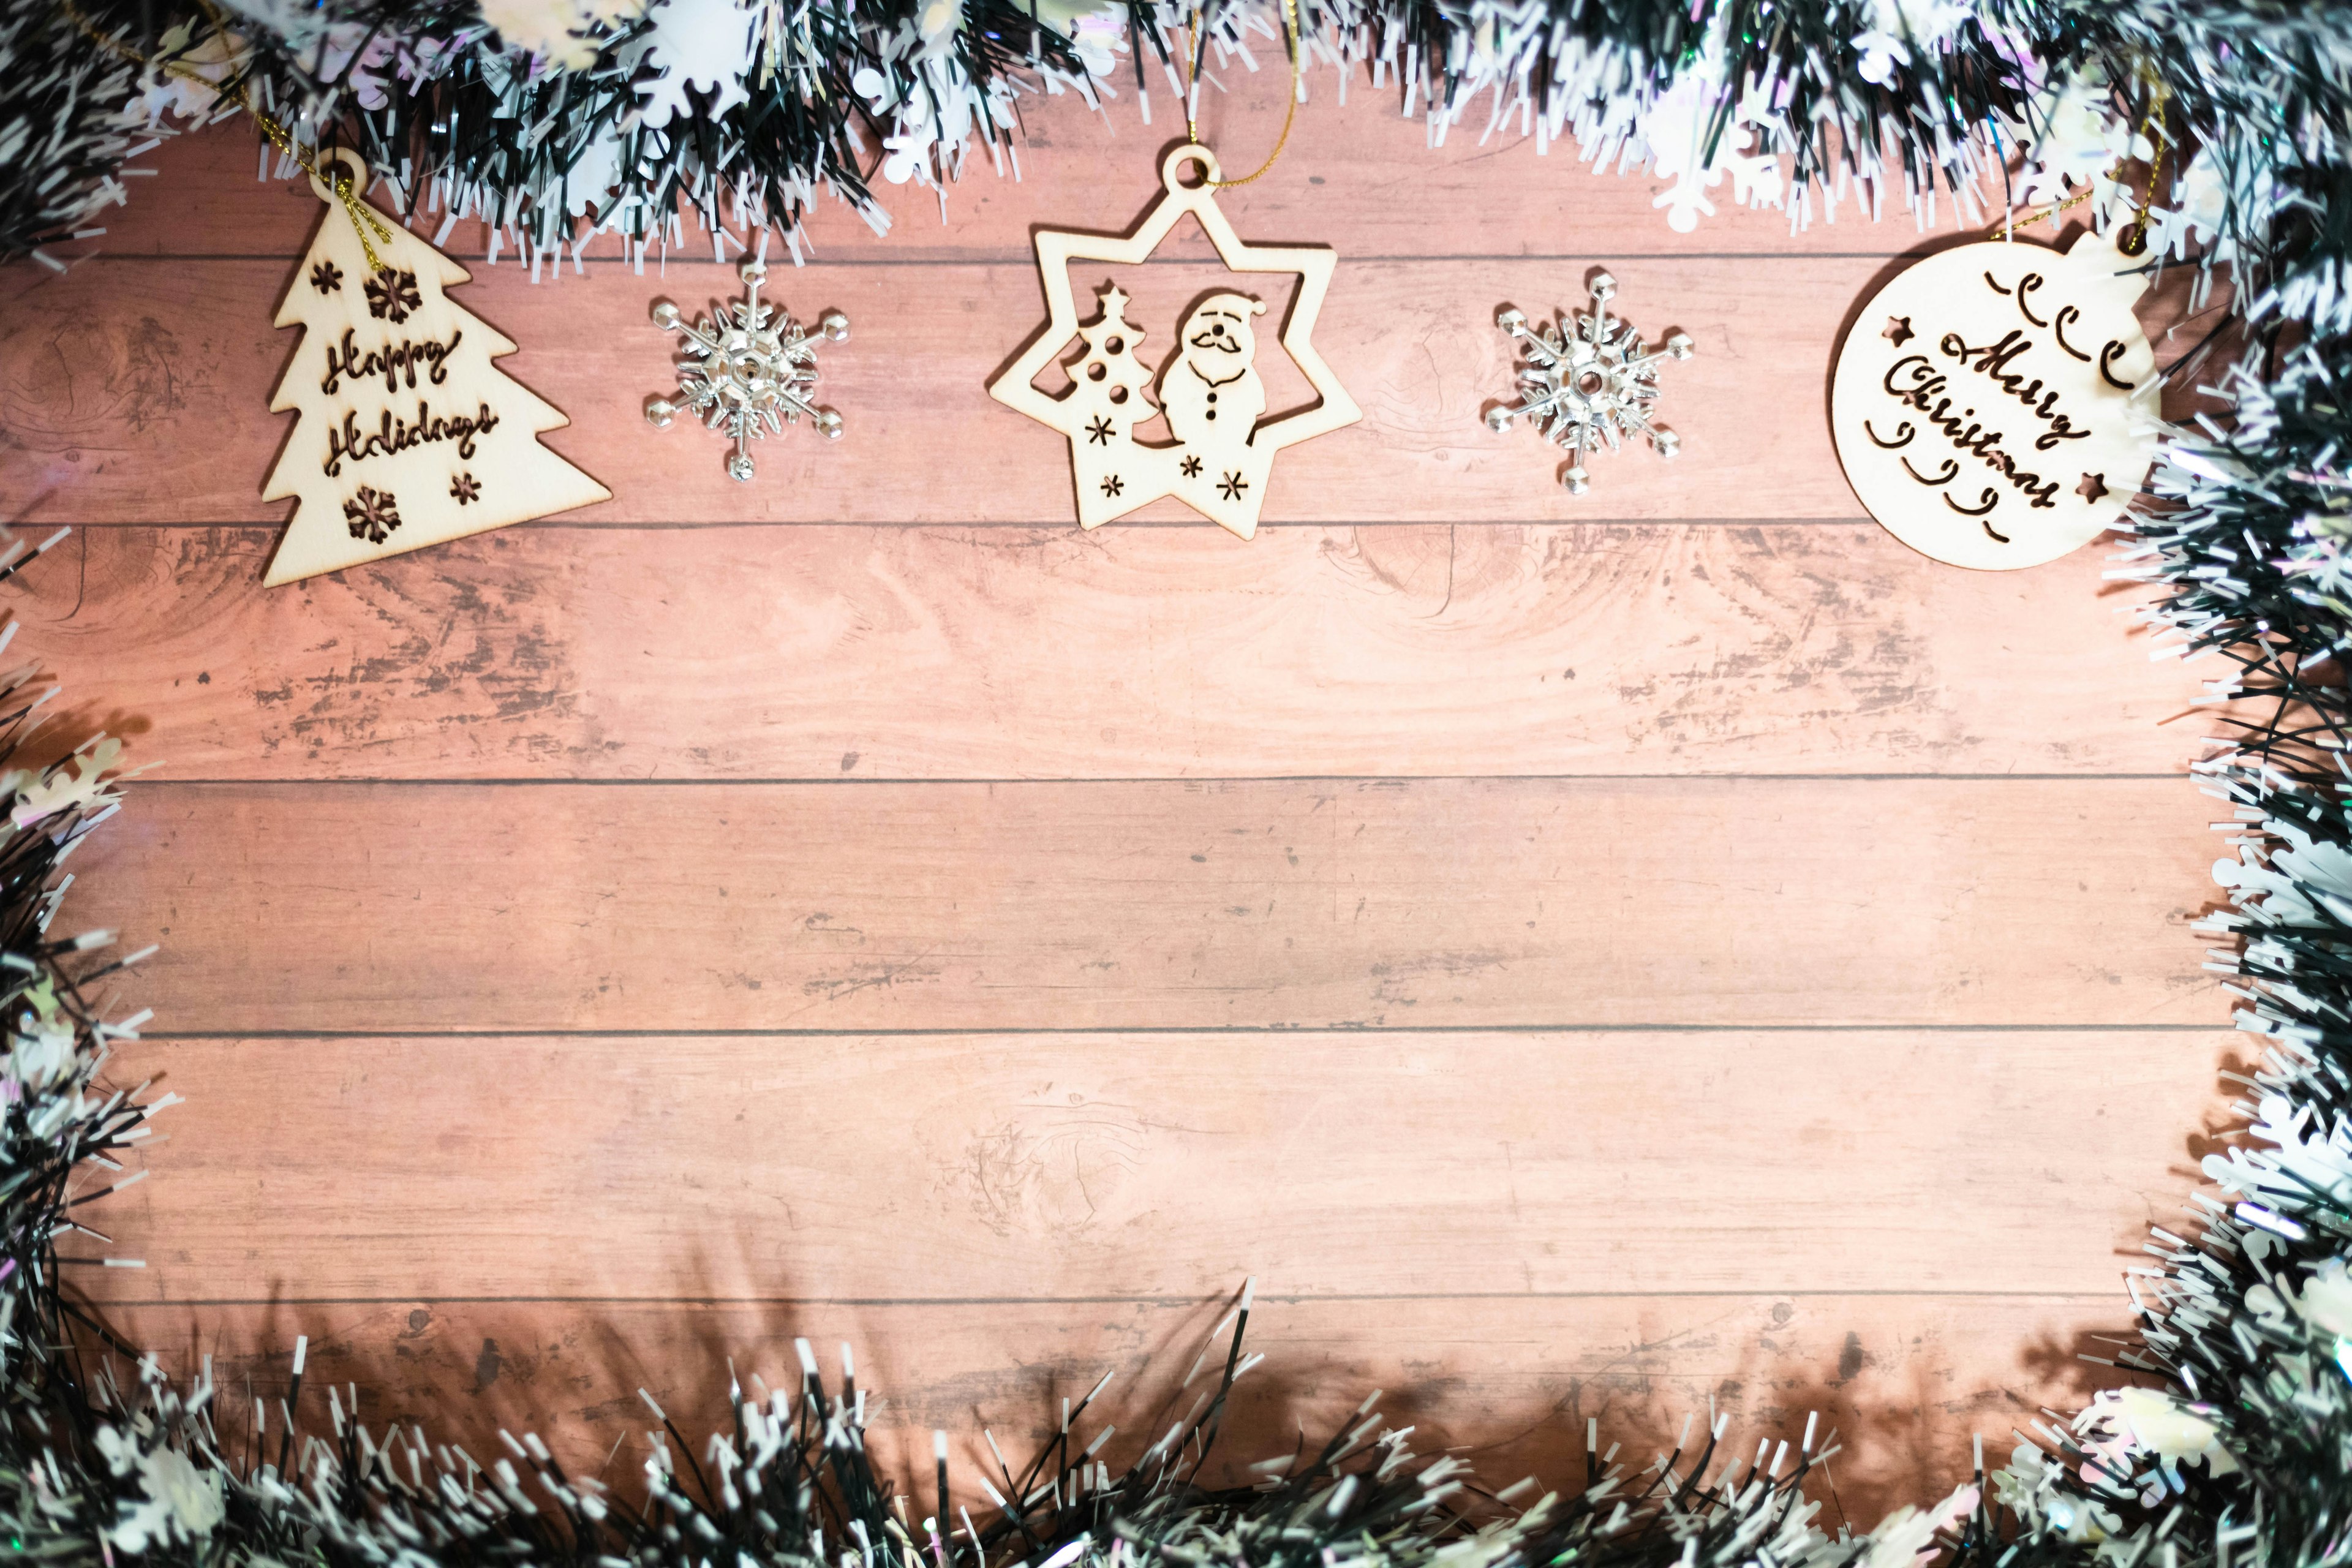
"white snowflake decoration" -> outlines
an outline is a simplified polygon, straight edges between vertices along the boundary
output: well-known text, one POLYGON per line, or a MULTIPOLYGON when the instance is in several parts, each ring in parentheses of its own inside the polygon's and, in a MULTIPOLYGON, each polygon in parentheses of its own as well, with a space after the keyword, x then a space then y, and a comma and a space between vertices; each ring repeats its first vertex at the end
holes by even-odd
POLYGON ((1937 51, 1974 15, 1973 6, 1952 0, 1874 0, 1870 26, 1851 41, 1863 57, 1857 70, 1864 79, 1882 86, 1893 81, 1897 68, 1911 64, 1916 53, 1937 51))
POLYGON ((1649 351, 1631 323, 1609 314, 1606 304, 1616 289, 1611 275, 1597 271, 1590 281, 1593 310, 1570 320, 1563 313, 1559 327, 1531 327, 1522 311, 1507 308, 1497 315, 1497 325, 1520 343, 1527 358, 1518 369, 1518 403, 1496 405, 1486 416, 1491 429, 1505 431, 1522 416, 1533 420, 1546 437, 1574 453, 1560 479, 1570 494, 1584 494, 1590 482, 1585 458, 1603 444, 1613 453, 1628 437, 1645 437, 1663 458, 1673 458, 1680 447, 1677 435, 1650 419, 1650 409, 1659 394, 1657 379, 1662 360, 1690 358, 1694 346, 1685 333, 1671 333, 1658 351, 1649 351))
POLYGON ((2120 159, 2151 157, 2154 149, 2147 138, 2135 132, 2117 110, 2107 81, 2096 70, 2085 68, 2047 90, 2041 99, 2036 117, 2042 132, 2030 149, 2011 199, 2020 209, 2064 201, 2074 190, 2091 186, 2103 212, 2113 198, 2127 194, 2107 175, 2120 159))
MULTIPOLYGON (((722 307, 706 321, 688 323, 674 302, 656 302, 651 319, 665 331, 680 331, 688 341, 677 364, 679 384, 677 399, 657 396, 646 403, 646 418, 657 427, 667 427, 681 411, 698 416, 709 428, 727 434, 736 443, 727 471, 737 481, 750 481, 755 470, 748 445, 808 416, 815 428, 828 438, 839 438, 844 426, 839 413, 811 401, 818 379, 814 340, 791 316, 758 299, 766 267, 753 258, 740 268, 748 290, 743 302, 722 307)), ((840 311, 830 311, 818 321, 818 332, 831 342, 845 340, 850 323, 840 311)))
POLYGON ((690 110, 687 92, 689 84, 711 95, 708 111, 714 121, 749 98, 743 84, 754 63, 759 15, 735 0, 664 0, 651 12, 651 40, 646 59, 661 72, 649 87, 638 119, 646 127, 666 128, 679 112, 690 110))
POLYGON ((118 1499, 116 1521, 102 1533, 114 1548, 136 1554, 180 1542, 199 1542, 211 1536, 226 1516, 218 1469, 199 1470, 180 1450, 167 1446, 144 1447, 142 1439, 153 1430, 142 1415, 129 1430, 100 1425, 96 1435, 98 1447, 117 1477, 136 1477, 143 1497, 118 1499))
POLYGON ((1687 71, 1650 110, 1643 127, 1654 176, 1672 182, 1667 190, 1656 197, 1653 205, 1667 209, 1669 226, 1678 233, 1695 232, 1702 216, 1714 216, 1717 208, 1705 192, 1721 183, 1725 172, 1720 158, 1711 161, 1702 156, 1703 128, 1710 119, 1720 83, 1703 65, 1687 71))
POLYGON ((1707 193, 1720 186, 1727 173, 1732 177, 1734 202, 1755 208, 1784 206, 1786 192, 1780 159, 1770 152, 1752 151, 1763 144, 1763 132, 1775 123, 1769 92, 1754 81, 1738 93, 1728 119, 1718 125, 1719 108, 1732 96, 1723 62, 1724 26, 1718 23, 1700 57, 1677 76, 1668 89, 1641 111, 1633 129, 1654 175, 1671 184, 1652 204, 1667 211, 1669 226, 1678 233, 1694 233, 1703 216, 1714 216, 1717 209, 1707 193))

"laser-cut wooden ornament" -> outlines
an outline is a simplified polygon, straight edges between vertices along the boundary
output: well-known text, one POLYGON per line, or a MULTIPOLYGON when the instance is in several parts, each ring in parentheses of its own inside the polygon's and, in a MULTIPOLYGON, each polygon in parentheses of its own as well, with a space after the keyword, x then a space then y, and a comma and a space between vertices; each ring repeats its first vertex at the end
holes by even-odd
POLYGON ((1336 253, 1325 247, 1250 245, 1238 238, 1214 201, 1218 162, 1204 147, 1189 142, 1173 149, 1162 162, 1163 195, 1138 226, 1124 237, 1039 229, 1034 242, 1048 309, 1048 323, 988 390, 998 401, 1064 434, 1070 443, 1080 525, 1089 530, 1171 494, 1245 540, 1254 535, 1274 458, 1283 448, 1358 422, 1361 412, 1312 345, 1312 331, 1336 268, 1336 253), (1134 351, 1149 334, 1125 320, 1126 294, 1104 286, 1093 321, 1079 322, 1068 270, 1073 259, 1140 265, 1188 212, 1197 219, 1229 270, 1243 273, 1297 273, 1302 283, 1278 339, 1320 401, 1270 421, 1262 421, 1266 395, 1255 365, 1262 302, 1235 290, 1213 293, 1192 307, 1156 379, 1134 351), (1086 345, 1067 392, 1048 395, 1032 382, 1076 337, 1086 345), (1136 440, 1134 429, 1164 412, 1172 441, 1148 446, 1136 440), (1179 176, 1189 164, 1200 167, 1204 183, 1187 186, 1179 176))
POLYGON ((1946 563, 1988 571, 2036 565, 2066 554, 2118 523, 2154 461, 2160 433, 2154 353, 2132 310, 2148 282, 2140 263, 2116 248, 2120 227, 2106 237, 2085 232, 2065 251, 2018 240, 1979 242, 1941 251, 1904 270, 1864 308, 1841 347, 1832 387, 1832 430, 1846 476, 1869 512, 1907 545, 1946 563))
MULTIPOLYGON (((305 330, 270 404, 272 412, 297 411, 298 422, 264 489, 263 500, 295 498, 298 504, 264 580, 268 586, 285 584, 608 499, 606 489, 538 441, 537 433, 568 425, 567 417, 491 363, 517 346, 478 318, 449 302, 444 290, 469 280, 467 271, 395 222, 373 237, 381 268, 371 269, 359 231, 315 174, 311 188, 327 205, 274 323, 305 330)), ((320 156, 321 169, 341 165, 359 192, 370 179, 363 160, 342 151, 320 156)))

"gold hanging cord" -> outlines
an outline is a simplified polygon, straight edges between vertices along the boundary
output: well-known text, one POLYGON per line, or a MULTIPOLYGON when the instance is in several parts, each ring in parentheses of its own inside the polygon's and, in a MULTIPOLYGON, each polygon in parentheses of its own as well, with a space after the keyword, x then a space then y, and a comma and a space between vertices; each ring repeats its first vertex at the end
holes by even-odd
MULTIPOLYGON (((101 33, 70 0, 58 0, 63 11, 88 37, 136 66, 157 68, 228 100, 247 114, 282 154, 289 158, 320 185, 331 190, 353 224, 371 271, 382 271, 383 264, 370 237, 389 246, 394 235, 376 211, 362 201, 349 174, 337 165, 331 176, 322 172, 319 161, 272 117, 260 110, 239 83, 217 83, 175 60, 159 60, 143 56, 122 42, 101 33)), ((200 6, 215 29, 226 37, 228 31, 226 22, 209 0, 199 0, 200 6)))
MULTIPOLYGON (((1246 185, 1266 174, 1282 153, 1294 122, 1302 68, 1302 48, 1297 12, 1297 0, 1283 0, 1284 30, 1292 69, 1282 130, 1271 153, 1259 167, 1247 175, 1231 179, 1212 179, 1205 182, 1211 188, 1228 188, 1246 185)), ((1186 70, 1183 86, 1188 140, 1193 145, 1206 146, 1199 135, 1195 111, 1196 89, 1207 40, 1205 33, 1187 29, 1186 70)))
MULTIPOLYGON (((2144 74, 2149 92, 2148 106, 2137 134, 2152 142, 2147 184, 2137 206, 2136 215, 2119 237, 2117 247, 2125 256, 2137 257, 2146 249, 2148 222, 2170 145, 2163 128, 2162 115, 2167 91, 2161 80, 2149 72, 2144 74)), ((2024 217, 2008 215, 1989 232, 1990 237, 2012 238, 2017 228, 2050 219, 2089 199, 2094 191, 2088 186, 2042 211, 2024 217)), ((2125 160, 2119 159, 2110 178, 2119 172, 2125 160)))

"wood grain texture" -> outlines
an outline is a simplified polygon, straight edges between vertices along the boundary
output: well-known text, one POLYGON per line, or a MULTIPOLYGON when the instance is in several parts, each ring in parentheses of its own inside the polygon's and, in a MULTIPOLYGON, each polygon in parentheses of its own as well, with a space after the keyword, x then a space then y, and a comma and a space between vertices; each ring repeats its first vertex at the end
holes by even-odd
POLYGON ((1976 1034, 1728 1032, 1214 1037, 296 1038, 139 1046, 121 1071, 194 1092, 169 1113, 171 1142, 109 1217, 113 1247, 151 1266, 110 1285, 117 1297, 301 1294, 333 1299, 482 1298, 530 1284, 548 1297, 628 1298, 656 1279, 667 1294, 704 1299, 1018 1298, 1050 1279, 1055 1294, 1208 1300, 1253 1272, 1302 1297, 1925 1290, 1984 1288, 1990 1257, 2006 1291, 2095 1295, 2196 1173, 2182 1138, 2211 1102, 2191 1063, 2218 1068, 2228 1035, 2113 1030, 1976 1034), (512 1108, 422 1128, 395 1120, 403 1104, 512 1108), (1986 1129, 2017 1153, 1987 1161, 1986 1129), (1671 1106, 1655 1122, 1622 1109, 1671 1106))
POLYGON ((132 735, 168 778, 918 778, 1790 773, 2153 773, 2181 769, 2210 715, 2189 716, 2199 674, 2128 634, 2095 551, 2035 572, 2000 575, 1937 567, 1871 526, 1426 525, 1272 530, 1244 552, 1210 529, 729 528, 645 534, 604 529, 524 529, 274 594, 255 589, 275 531, 125 528, 82 531, 54 566, 22 581, 17 613, 79 721, 132 735))
MULTIPOLYGON (((1966 1478, 1972 1435, 1997 1457, 2042 1406, 2078 1404, 2095 1370, 2075 1360, 2123 1324, 2117 1300, 2022 1295, 1479 1297, 1335 1301, 1290 1299, 1273 1279, 1262 1284, 1249 1342, 1269 1359, 1238 1384, 1227 1459, 1237 1466, 1290 1446, 1299 1426, 1318 1438, 1372 1391, 1423 1452, 1459 1444, 1486 1482, 1580 1474, 1586 1418, 1640 1463, 1674 1442, 1686 1419, 1721 1412, 1743 1461, 1759 1440, 1798 1437, 1811 1411, 1849 1447, 1832 1462, 1824 1513, 1867 1528, 1888 1508, 1945 1492, 1966 1478)), ((295 1334, 311 1334, 307 1379, 356 1382, 364 1420, 456 1425, 482 1459, 500 1426, 541 1431, 570 1466, 626 1486, 646 1458, 643 1386, 688 1431, 722 1419, 727 1358, 745 1375, 787 1373, 795 1335, 814 1340, 828 1380, 838 1383, 837 1343, 851 1342, 883 1463, 927 1474, 930 1429, 950 1432, 961 1498, 986 1468, 983 1426, 1012 1453, 1042 1439, 1059 1399, 1082 1396, 1108 1369, 1119 1374, 1107 1398, 1113 1462, 1140 1449, 1223 1304, 1219 1300, 684 1303, 408 1300, 344 1304, 246 1300, 112 1309, 117 1324, 176 1362, 212 1352, 225 1388, 282 1394, 295 1334)))
MULTIPOLYGON (((982 385, 1044 318, 1028 226, 1128 226, 1170 132, 1057 100, 1027 116, 1022 181, 895 192, 887 241, 834 207, 812 222, 816 265, 773 278, 794 310, 851 315, 823 384, 847 438, 769 442, 751 487, 726 480, 717 438, 643 424, 672 349, 646 311, 735 294, 707 249, 640 276, 609 258, 537 287, 509 260, 457 296, 523 347, 502 365, 574 417, 549 443, 614 489, 614 504, 268 595, 255 585, 284 511, 257 499, 288 425, 263 411, 294 340, 265 325, 319 210, 305 188, 254 183, 252 143, 227 132, 169 146, 83 266, 0 275, 0 489, 16 518, 91 525, 11 601, 67 691, 60 731, 103 725, 186 784, 147 783, 79 858, 63 923, 165 944, 123 987, 173 1032, 132 1050, 186 1098, 152 1181, 102 1206, 145 1273, 92 1273, 126 1334, 274 1391, 299 1331, 318 1374, 366 1384, 368 1414, 538 1427, 585 1469, 635 1470, 642 1384, 688 1425, 714 1416, 723 1364, 782 1368, 793 1333, 856 1342, 888 1458, 930 1429, 1024 1431, 1115 1365, 1131 1444, 1242 1273, 1263 1279, 1238 1458, 1333 1420, 1377 1385, 1424 1445, 1468 1445, 1490 1481, 1577 1461, 1587 1414, 1627 1443, 1661 1444, 1712 1402, 1757 1437, 1822 1408, 1856 1444, 1832 1472, 1851 1518, 1937 1492, 2040 1406, 2079 1397, 2095 1335, 2126 1322, 2119 1250, 2186 1185, 2226 1005, 2200 969, 2212 810, 2177 773, 2208 722, 2183 717, 2196 672, 2147 660, 2096 551, 1999 579, 1935 568, 1859 520, 1824 427, 1829 357, 1845 314, 1922 239, 1906 222, 1785 232, 1776 215, 1732 214, 1677 237, 1650 207, 1655 188, 1461 132, 1439 152, 1363 90, 1309 108, 1275 174, 1222 199, 1243 237, 1339 249, 1318 343, 1369 417, 1285 456, 1252 544, 1163 509, 1080 538, 1061 440, 987 401, 982 385), (1685 455, 1608 460, 1572 501, 1555 450, 1479 421, 1511 382, 1496 308, 1571 305, 1604 263, 1631 320, 1696 339, 1661 408, 1685 455)), ((1112 271, 1159 330, 1214 275, 1184 235, 1154 265, 1112 271)), ((1230 158, 1271 136, 1270 72, 1208 123, 1230 158)), ((2145 311, 2166 359, 2176 292, 2145 311)))
POLYGON ((2021 1026, 2218 1022, 2225 1000, 2195 966, 2210 838, 2203 799, 2176 778, 2087 781, 1565 780, 671 786, 150 785, 77 863, 89 887, 67 918, 163 942, 147 994, 175 1031, 512 1029, 994 1029, 1885 1024, 2021 1026))
MULTIPOLYGON (((1570 499, 1556 483, 1563 457, 1528 430, 1496 435, 1480 415, 1513 387, 1511 347, 1492 319, 1506 301, 1533 311, 1580 293, 1584 268, 1518 260, 1483 265, 1343 259, 1316 333, 1317 347, 1366 412, 1363 422, 1285 454, 1269 479, 1266 522, 1522 518, 1856 518, 1822 419, 1823 376, 1805 370, 1769 399, 1754 395, 1759 381, 1827 363, 1846 307, 1885 263, 1877 258, 1653 260, 1619 265, 1620 308, 1651 329, 1680 326, 1697 344, 1697 358, 1671 367, 1667 416, 1685 442, 1675 463, 1635 450, 1606 464, 1590 497, 1570 499)), ((793 428, 762 445, 759 479, 746 486, 725 477, 725 442, 690 423, 657 431, 642 417, 645 398, 671 389, 673 342, 645 319, 652 300, 668 296, 691 312, 740 291, 734 268, 674 265, 666 282, 606 263, 553 287, 490 268, 452 299, 523 346, 499 366, 572 419, 544 442, 602 479, 622 499, 568 514, 577 521, 699 521, 1075 522, 1066 440, 988 399, 984 383, 1045 321, 1035 267, 1018 262, 814 270, 771 289, 802 317, 837 308, 854 323, 851 340, 823 355, 821 393, 848 423, 837 443, 793 428)), ((259 501, 260 482, 290 423, 267 407, 295 337, 268 328, 290 268, 279 260, 204 260, 159 265, 98 262, 55 279, 22 268, 0 286, 0 491, 25 498, 30 522, 277 521, 284 507, 259 501)), ((1229 275, 1205 262, 1087 269, 1081 289, 1117 278, 1163 347, 1186 301, 1229 275)), ((1269 365, 1270 412, 1304 399, 1303 377, 1281 363, 1269 365)), ((1199 521, 1181 503, 1164 500, 1135 518, 1199 521)))
MULTIPOLYGON (((1923 229, 1908 214, 1871 224, 1850 203, 1836 219, 1794 234, 1785 214, 1735 208, 1718 188, 1717 215, 1691 235, 1675 234, 1654 204, 1668 182, 1592 172, 1567 147, 1538 157, 1527 137, 1456 132, 1433 149, 1424 124, 1401 118, 1401 92, 1373 93, 1358 81, 1339 103, 1335 74, 1317 73, 1282 157, 1265 178, 1219 198, 1246 237, 1324 243, 1360 256, 1580 256, 1629 249, 1650 255, 1892 253, 1919 243, 1923 229)), ((1160 155, 1183 130, 1162 79, 1151 92, 1153 124, 1142 123, 1128 78, 1108 117, 1089 114, 1073 98, 1025 106, 1018 181, 976 159, 972 174, 943 193, 877 184, 892 222, 881 237, 838 201, 820 200, 806 223, 809 254, 819 263, 1026 259, 1030 224, 1120 229, 1151 195, 1160 155)), ((100 255, 295 255, 318 205, 301 182, 258 181, 258 140, 248 127, 233 126, 173 141, 138 162, 157 174, 126 180, 127 205, 104 214, 100 255), (191 187, 205 193, 201 204, 177 199, 191 187)), ((1270 69, 1253 77, 1239 69, 1216 73, 1229 91, 1203 93, 1202 133, 1229 163, 1254 163, 1280 126, 1282 83, 1270 69)), ((471 220, 452 229, 446 248, 463 258, 483 254, 487 234, 471 220)), ((689 218, 683 255, 709 259, 710 238, 689 218)), ((608 235, 588 242, 590 258, 620 256, 619 239, 608 235)), ((1201 237, 1190 232, 1171 241, 1203 252, 1201 237)), ((1951 232, 1949 203, 1930 232, 1951 232)), ((509 246, 500 267, 517 269, 509 246)))

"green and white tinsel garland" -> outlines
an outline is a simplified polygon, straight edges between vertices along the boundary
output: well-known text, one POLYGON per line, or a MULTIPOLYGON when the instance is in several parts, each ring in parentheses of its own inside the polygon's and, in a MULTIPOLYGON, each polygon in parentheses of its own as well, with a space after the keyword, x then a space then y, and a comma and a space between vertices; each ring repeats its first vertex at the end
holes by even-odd
MULTIPOLYGON (((771 229, 795 248, 800 215, 828 191, 886 227, 887 191, 1019 172, 1019 119, 1028 100, 1061 95, 1174 131, 1185 40, 1209 72, 1280 65, 1286 46, 1272 0, 18 0, 0 37, 0 139, 32 154, 0 189, 0 257, 65 233, 120 191, 104 177, 127 143, 241 112, 186 78, 235 82, 305 141, 355 145, 388 181, 394 200, 430 232, 462 216, 492 223, 501 246, 556 261, 585 235, 617 230, 643 250, 683 241, 682 206, 740 248, 771 229), (135 83, 117 68, 119 48, 160 62, 135 83)), ((1601 170, 1645 170, 1673 182, 1663 204, 1676 228, 1689 228, 1720 199, 1784 210, 1801 226, 1847 204, 1975 222, 2084 185, 2112 206, 2117 158, 2154 150, 2136 131, 2158 107, 2169 150, 2191 152, 2158 222, 2168 248, 2214 264, 2262 259, 2280 226, 2326 195, 2347 47, 2338 6, 2152 4, 2123 8, 2080 0, 1299 0, 1308 90, 1373 90, 1427 124, 1430 139, 1520 137, 1601 170)))
MULTIPOLYGON (((60 1281, 56 1243, 73 1205, 101 1194, 160 1105, 100 1086, 109 1045, 137 1025, 104 1023, 82 998, 104 968, 100 941, 51 941, 59 861, 111 807, 113 752, 101 742, 55 768, 0 775, 0 1503, 11 1551, 64 1563, 436 1568, 560 1563, 590 1568, 1909 1568, 1944 1553, 1959 1568, 2319 1568, 2352 1559, 2352 6, 2280 4, 1653 3, 1649 0, 1309 0, 1309 50, 1394 92, 1439 135, 1533 130, 1607 167, 1652 166, 1675 182, 1669 216, 1696 219, 1727 174, 1733 198, 1807 213, 1852 194, 1868 204, 2030 200, 2087 185, 2110 213, 2131 195, 2109 176, 2154 107, 2179 176, 2150 250, 2229 285, 2213 335, 2173 367, 2227 405, 2169 439, 2119 571, 2161 591, 2151 618, 2179 652, 2218 661, 2226 729, 2196 773, 2239 818, 2215 953, 2263 1059, 2241 1083, 2242 1128, 2131 1285, 2141 1321, 2119 1388, 2029 1437, 1958 1493, 1855 1537, 1824 1531, 1804 1485, 1829 1441, 1811 1430, 1732 1455, 1711 1430, 1647 1468, 1589 1458, 1585 1473, 1486 1493, 1452 1458, 1416 1459, 1369 1409, 1319 1449, 1267 1463, 1253 1486, 1214 1487, 1204 1463, 1249 1441, 1222 1428, 1247 1312, 1194 1380, 1197 1404, 1132 1465, 1112 1473, 1087 1447, 1089 1408, 1024 1472, 893 1485, 865 1456, 856 1390, 826 1386, 810 1357, 789 1389, 729 1387, 734 1426, 695 1443, 675 1429, 627 1496, 569 1476, 530 1437, 481 1463, 418 1433, 372 1432, 331 1393, 260 1433, 204 1381, 187 1387, 108 1335, 60 1281)), ((1081 13, 1061 0, 772 0, 708 37, 719 0, 664 0, 645 15, 438 0, 356 5, 240 0, 223 35, 203 11, 91 1, 79 16, 143 50, 165 50, 369 153, 418 214, 485 213, 539 255, 597 225, 658 245, 680 200, 749 244, 827 189, 871 209, 870 179, 941 182, 981 150, 1009 158, 1023 94, 1148 95, 1183 26, 1204 26, 1216 50, 1265 46, 1270 12, 1152 5, 1081 13)), ((115 163, 163 107, 217 113, 204 91, 116 68, 67 13, 23 0, 0 19, 0 245, 25 249, 110 198, 115 163)), ((0 678, 0 742, 28 722, 31 672, 0 678)))

